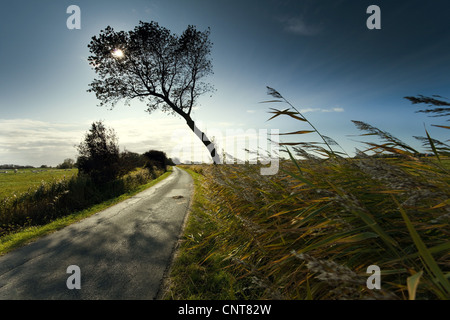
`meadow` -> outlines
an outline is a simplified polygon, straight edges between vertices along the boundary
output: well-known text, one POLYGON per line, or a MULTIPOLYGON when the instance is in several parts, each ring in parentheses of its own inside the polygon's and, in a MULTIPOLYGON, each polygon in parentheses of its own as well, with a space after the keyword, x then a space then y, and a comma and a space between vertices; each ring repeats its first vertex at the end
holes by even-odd
MULTIPOLYGON (((303 115, 290 105, 289 109, 282 110, 272 109, 273 117, 286 116, 307 125, 313 130, 301 130, 292 134, 316 133, 320 141, 307 142, 303 139, 281 144, 289 158, 280 163, 280 169, 276 175, 266 176, 260 174, 260 164, 215 165, 192 165, 183 167, 194 177, 196 190, 191 213, 185 229, 183 241, 172 268, 164 299, 243 299, 356 300, 450 300, 450 191, 449 160, 447 150, 437 148, 438 141, 425 137, 431 157, 422 156, 398 138, 362 122, 355 122, 362 136, 377 136, 382 142, 366 142, 367 149, 349 158, 335 140, 322 134, 303 115), (372 274, 367 269, 374 265, 381 269, 381 289, 370 289, 367 281, 372 274)), ((275 92, 273 97, 282 100, 282 96, 275 92)))
POLYGON ((0 185, 2 189, 0 200, 0 244, 11 235, 31 228, 40 227, 60 219, 86 210, 104 203, 109 203, 113 200, 129 195, 142 190, 161 177, 170 173, 165 174, 164 170, 152 167, 152 171, 145 168, 138 168, 117 179, 101 185, 96 184, 88 175, 79 175, 77 169, 26 169, 20 170, 15 174, 13 169, 8 173, 3 173, 0 177, 0 185))
POLYGON ((64 179, 69 179, 73 176, 77 175, 78 171, 76 168, 70 169, 60 169, 48 168, 42 169, 29 168, 17 170, 17 174, 13 169, 0 170, 2 172, 8 172, 6 173, 0 173, 0 199, 10 196, 14 194, 19 194, 37 188, 43 181, 47 183, 64 179))

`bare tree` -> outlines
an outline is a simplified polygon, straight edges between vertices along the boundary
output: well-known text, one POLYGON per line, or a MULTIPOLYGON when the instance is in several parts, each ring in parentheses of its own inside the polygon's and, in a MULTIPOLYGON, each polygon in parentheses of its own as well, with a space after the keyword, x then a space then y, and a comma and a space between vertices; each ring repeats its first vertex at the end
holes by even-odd
POLYGON ((98 35, 93 37, 88 47, 92 55, 87 59, 99 77, 90 84, 89 92, 95 92, 97 98, 101 101, 100 105, 109 105, 112 109, 119 100, 124 100, 127 105, 133 98, 145 102, 149 113, 159 108, 163 111, 180 115, 186 122, 189 127, 201 140, 208 149, 215 164, 219 163, 220 159, 213 144, 202 131, 198 129, 191 117, 191 113, 199 96, 213 90, 212 86, 201 80, 212 73, 212 64, 209 57, 212 44, 209 39, 210 31, 198 32, 194 26, 190 26, 179 36, 173 34, 167 29, 154 22, 149 23, 141 21, 135 29, 127 32, 122 31, 116 32, 109 26, 98 35))

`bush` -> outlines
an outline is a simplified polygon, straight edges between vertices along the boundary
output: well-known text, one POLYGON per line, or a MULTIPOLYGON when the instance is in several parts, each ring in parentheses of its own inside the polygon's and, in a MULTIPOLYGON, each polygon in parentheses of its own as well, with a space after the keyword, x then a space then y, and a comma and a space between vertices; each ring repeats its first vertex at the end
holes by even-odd
POLYGON ((168 159, 165 153, 161 151, 153 150, 151 150, 143 154, 147 161, 146 165, 147 169, 153 166, 158 167, 156 168, 161 169, 165 172, 167 171, 168 159))
POLYGON ((119 161, 120 165, 120 175, 122 176, 136 169, 137 168, 143 167, 146 163, 145 157, 136 153, 125 150, 125 151, 120 153, 120 157, 119 161))

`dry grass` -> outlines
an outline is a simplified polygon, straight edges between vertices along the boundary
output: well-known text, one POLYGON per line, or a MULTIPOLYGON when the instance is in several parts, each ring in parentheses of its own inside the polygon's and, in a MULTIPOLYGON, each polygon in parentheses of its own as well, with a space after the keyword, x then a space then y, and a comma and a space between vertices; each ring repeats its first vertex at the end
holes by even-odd
MULTIPOLYGON (((194 273, 189 271, 192 265, 204 268, 212 259, 211 272, 227 270, 227 281, 223 291, 229 293, 228 298, 247 299, 450 299, 450 241, 450 181, 446 158, 419 158, 413 149, 389 134, 360 122, 360 130, 371 130, 384 141, 379 144, 370 143, 368 150, 359 153, 357 158, 342 157, 343 153, 336 151, 337 142, 319 133, 323 144, 302 142, 285 144, 291 161, 283 161, 279 173, 273 176, 262 176, 258 165, 188 166, 202 175, 196 190, 201 196, 191 221, 198 235, 191 233, 186 235, 182 248, 185 258, 182 266, 175 267, 173 274, 185 279, 194 278, 194 273), (369 276, 366 271, 371 264, 381 268, 381 290, 369 290, 365 284, 369 276), (369 156, 370 152, 377 154, 392 154, 392 159, 369 156)), ((207 289, 195 284, 188 290, 185 282, 182 288, 173 282, 172 292, 180 292, 175 298, 186 298, 185 292, 195 292, 195 297, 211 298, 207 289)), ((272 109, 275 116, 286 116, 311 125, 304 116, 293 107, 285 110, 272 109)), ((288 102, 274 89, 270 94, 278 100, 288 102)), ((309 132, 320 133, 313 126, 309 132)))
MULTIPOLYGON (((250 296, 257 298, 305 299, 309 296, 316 299, 399 299, 408 298, 407 278, 421 271, 425 272, 431 268, 421 255, 400 211, 406 212, 419 236, 433 254, 437 265, 443 270, 449 270, 448 215, 446 201, 450 192, 445 193, 441 186, 449 181, 434 178, 428 184, 398 167, 380 160, 383 170, 388 166, 391 174, 396 176, 391 185, 372 175, 376 170, 371 159, 340 162, 302 162, 302 169, 305 178, 314 182, 312 186, 297 180, 289 174, 280 172, 277 176, 260 176, 258 166, 251 165, 204 167, 203 193, 206 199, 212 199, 203 206, 219 230, 215 235, 216 250, 225 258, 236 277, 250 278, 257 285, 250 296), (378 265, 382 271, 382 291, 366 289, 367 269, 371 265, 378 265), (399 176, 403 177, 404 184, 398 183, 399 176), (407 190, 397 188, 406 186, 412 188, 407 190)), ((418 298, 444 298, 448 293, 431 270, 423 276, 417 294, 418 298)), ((283 163, 283 170, 295 172, 295 166, 291 163, 283 163)), ((414 165, 405 161, 402 165, 414 165)))

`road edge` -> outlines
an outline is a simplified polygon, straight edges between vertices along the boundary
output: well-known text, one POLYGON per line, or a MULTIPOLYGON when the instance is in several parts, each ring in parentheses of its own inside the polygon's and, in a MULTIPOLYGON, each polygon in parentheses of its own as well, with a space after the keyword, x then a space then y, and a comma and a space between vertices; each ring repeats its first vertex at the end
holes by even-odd
POLYGON ((194 199, 194 195, 196 191, 195 186, 195 181, 193 176, 186 170, 182 168, 177 167, 177 169, 183 170, 185 172, 191 177, 193 183, 193 187, 190 196, 190 200, 188 204, 185 216, 179 232, 177 236, 177 240, 172 250, 171 257, 164 271, 163 276, 161 280, 160 285, 154 300, 162 300, 169 287, 170 283, 170 276, 174 262, 175 262, 178 255, 180 246, 182 242, 182 238, 187 224, 192 210, 192 206, 194 199))

